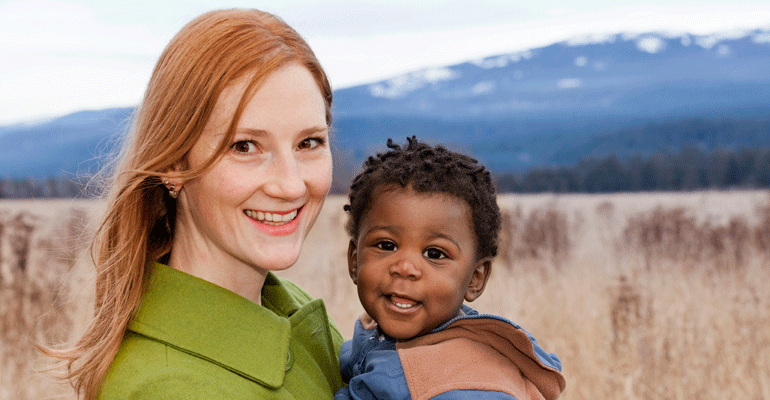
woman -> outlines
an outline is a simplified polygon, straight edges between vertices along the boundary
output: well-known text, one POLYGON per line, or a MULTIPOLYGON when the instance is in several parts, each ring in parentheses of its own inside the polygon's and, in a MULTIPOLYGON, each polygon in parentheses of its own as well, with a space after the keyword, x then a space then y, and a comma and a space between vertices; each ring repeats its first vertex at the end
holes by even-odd
POLYGON ((273 15, 254 10, 223 10, 206 13, 188 24, 173 38, 158 61, 108 194, 106 214, 91 248, 97 271, 95 320, 73 349, 54 353, 67 362, 70 381, 84 399, 169 398, 247 398, 306 399, 329 398, 341 385, 337 359, 342 338, 328 318, 323 303, 270 272, 289 268, 297 260, 303 241, 319 213, 331 182, 331 157, 329 143, 331 88, 321 67, 305 41, 295 31, 273 15))

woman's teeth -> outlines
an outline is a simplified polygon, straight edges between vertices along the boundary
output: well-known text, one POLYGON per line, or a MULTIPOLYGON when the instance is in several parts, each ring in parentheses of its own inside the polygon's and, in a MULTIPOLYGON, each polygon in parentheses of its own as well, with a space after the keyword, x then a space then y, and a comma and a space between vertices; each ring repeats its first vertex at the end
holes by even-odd
POLYGON ((298 210, 295 210, 287 214, 282 215, 266 212, 250 210, 244 210, 244 213, 250 218, 269 225, 282 225, 288 222, 293 220, 298 214, 298 210))

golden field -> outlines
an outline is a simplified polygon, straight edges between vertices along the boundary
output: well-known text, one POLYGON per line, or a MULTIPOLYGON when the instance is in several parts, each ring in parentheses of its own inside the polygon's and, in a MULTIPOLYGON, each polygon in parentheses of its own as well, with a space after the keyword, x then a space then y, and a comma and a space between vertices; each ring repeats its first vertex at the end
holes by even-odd
MULTIPOLYGON (((505 218, 500 252, 487 290, 472 306, 480 311, 502 315, 529 330, 546 350, 560 355, 568 386, 561 399, 770 399, 770 193, 763 191, 712 192, 594 195, 501 195, 499 202, 505 218)), ((93 201, 0 201, 0 399, 74 399, 70 390, 43 371, 50 361, 37 354, 31 343, 60 343, 74 337, 88 316, 90 267, 82 252, 88 225, 100 211, 101 203, 93 201)), ((346 268, 347 237, 344 231, 343 196, 331 196, 309 237, 299 263, 281 274, 326 301, 330 314, 346 337, 352 334, 353 321, 362 311, 346 268)))

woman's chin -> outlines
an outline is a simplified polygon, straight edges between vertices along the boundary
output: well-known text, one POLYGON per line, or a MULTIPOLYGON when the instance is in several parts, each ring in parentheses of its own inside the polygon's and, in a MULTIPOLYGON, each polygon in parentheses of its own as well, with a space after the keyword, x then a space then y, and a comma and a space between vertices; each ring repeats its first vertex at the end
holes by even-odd
POLYGON ((299 258, 299 251, 294 249, 288 250, 285 252, 281 252, 280 249, 271 249, 270 254, 264 254, 259 257, 257 257, 251 262, 258 268, 267 271, 283 271, 293 266, 299 258))

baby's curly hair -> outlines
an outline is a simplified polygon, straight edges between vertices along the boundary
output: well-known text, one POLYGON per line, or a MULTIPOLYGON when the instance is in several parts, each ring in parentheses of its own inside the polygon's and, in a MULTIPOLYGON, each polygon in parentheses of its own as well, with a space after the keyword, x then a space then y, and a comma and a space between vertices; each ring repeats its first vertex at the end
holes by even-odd
POLYGON ((389 185, 399 185, 404 188, 409 187, 417 193, 440 193, 453 196, 466 202, 470 207, 477 245, 476 253, 477 259, 496 256, 498 249, 498 237, 501 225, 501 215, 496 200, 496 191, 489 171, 475 159, 446 149, 442 146, 433 146, 419 141, 413 136, 407 138, 408 144, 403 147, 393 143, 392 139, 388 139, 387 146, 390 150, 369 158, 364 164, 364 171, 355 177, 350 187, 349 202, 343 209, 350 212, 346 228, 352 238, 357 238, 362 218, 370 209, 374 194, 378 188, 389 185))

